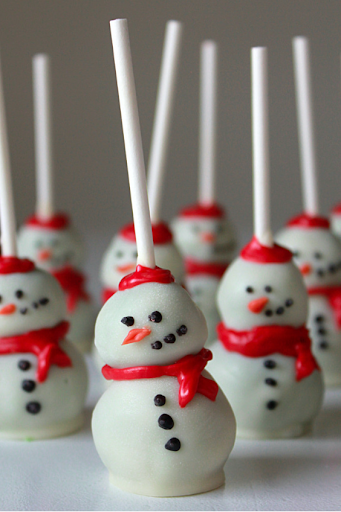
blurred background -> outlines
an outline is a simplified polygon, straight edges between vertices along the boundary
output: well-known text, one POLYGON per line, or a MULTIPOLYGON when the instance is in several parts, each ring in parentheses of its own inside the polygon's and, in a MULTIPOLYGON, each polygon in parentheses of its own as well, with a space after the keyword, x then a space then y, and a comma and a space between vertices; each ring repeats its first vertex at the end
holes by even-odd
POLYGON ((97 275, 102 253, 119 227, 132 219, 120 115, 108 20, 124 17, 128 19, 145 157, 147 163, 165 26, 167 19, 184 21, 184 35, 171 135, 163 208, 165 220, 170 220, 183 205, 196 201, 197 187, 199 79, 199 46, 204 39, 213 38, 219 43, 218 141, 217 145, 218 199, 227 209, 237 230, 240 243, 245 243, 252 233, 252 178, 250 79, 250 47, 262 45, 269 48, 270 150, 272 201, 272 226, 275 231, 291 216, 301 210, 301 197, 291 42, 293 36, 305 34, 310 40, 316 139, 322 213, 327 214, 333 204, 341 201, 341 97, 340 93, 341 1, 335 0, 152 0, 0 0, 0 43, 17 219, 19 224, 33 211, 35 202, 32 85, 31 59, 36 52, 47 52, 51 57, 56 202, 59 209, 68 211, 85 238, 89 251, 87 266, 94 291, 98 292, 97 275))

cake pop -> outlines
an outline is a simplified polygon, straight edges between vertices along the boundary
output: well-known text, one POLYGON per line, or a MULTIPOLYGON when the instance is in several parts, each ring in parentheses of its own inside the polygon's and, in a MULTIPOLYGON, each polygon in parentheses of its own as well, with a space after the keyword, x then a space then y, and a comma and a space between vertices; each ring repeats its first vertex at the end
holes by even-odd
POLYGON ((81 269, 84 254, 83 245, 79 237, 66 214, 55 212, 53 196, 52 143, 51 131, 50 84, 49 60, 47 55, 39 54, 33 57, 35 123, 37 203, 35 215, 31 216, 21 228, 18 237, 18 246, 20 255, 31 259, 41 268, 53 274, 63 288, 67 304, 67 316, 71 326, 68 338, 83 352, 90 350, 92 344, 95 315, 88 292, 85 287, 86 279, 81 269))
POLYGON ((232 405, 237 421, 237 435, 248 438, 278 438, 299 436, 310 430, 312 423, 320 408, 323 394, 323 384, 320 370, 311 352, 309 335, 306 326, 308 298, 300 272, 293 263, 291 252, 273 242, 270 226, 269 199, 268 136, 267 113, 266 48, 252 48, 253 145, 254 157, 254 210, 255 236, 241 252, 239 257, 229 266, 219 286, 217 301, 222 320, 217 329, 219 341, 211 347, 215 357, 208 366, 232 405))
POLYGON ((219 282, 228 264, 232 259, 235 246, 235 236, 231 225, 222 207, 216 204, 215 191, 215 150, 216 128, 217 44, 213 41, 203 41, 201 48, 201 91, 199 161, 199 199, 198 203, 182 209, 179 215, 172 223, 175 241, 184 257, 186 273, 185 284, 193 299, 204 313, 208 326, 209 335, 208 342, 215 340, 215 328, 220 319, 215 303, 215 297, 219 282))
POLYGON ((36 269, 33 262, 27 259, 19 259, 17 255, 15 229, 15 218, 12 193, 2 82, 0 78, 0 213, 2 240, 2 254, 0 258, 0 368, 1 376, 0 403, 1 410, 0 427, 0 438, 16 440, 43 439, 65 435, 79 429, 83 422, 83 411, 87 387, 87 372, 83 357, 73 345, 65 339, 69 325, 65 319, 66 311, 63 293, 57 281, 49 273, 36 269))
POLYGON ((138 252, 138 264, 135 272, 123 278, 119 286, 119 291, 105 303, 97 319, 95 331, 95 344, 104 362, 103 375, 113 382, 98 402, 93 413, 92 430, 97 451, 110 473, 111 482, 126 491, 153 496, 178 496, 207 491, 222 485, 224 478, 223 467, 234 443, 235 431, 235 419, 229 404, 213 379, 204 369, 212 353, 203 347, 207 334, 205 320, 201 312, 184 289, 175 283, 170 271, 155 266, 151 228, 145 179, 143 155, 126 19, 110 22, 125 144, 138 252))

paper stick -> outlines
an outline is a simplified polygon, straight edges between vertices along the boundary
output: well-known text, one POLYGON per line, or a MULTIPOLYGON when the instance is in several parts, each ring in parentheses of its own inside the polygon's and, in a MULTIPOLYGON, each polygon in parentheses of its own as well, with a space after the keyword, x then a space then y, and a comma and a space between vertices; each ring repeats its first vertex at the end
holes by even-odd
POLYGON ((152 223, 157 223, 160 221, 162 192, 165 172, 165 166, 169 141, 170 126, 173 112, 174 99, 180 56, 180 51, 182 32, 182 23, 172 20, 167 22, 166 27, 162 60, 157 97, 148 168, 148 193, 150 212, 152 223))
POLYGON ((48 55, 42 54, 38 54, 33 57, 33 85, 34 107, 35 148, 36 168, 36 192, 37 196, 36 203, 36 213, 39 218, 46 220, 52 217, 54 213, 53 192, 53 175, 52 152, 51 115, 50 80, 50 61, 48 55))
POLYGON ((199 203, 204 204, 213 204, 215 201, 215 177, 216 121, 217 83, 217 44, 213 41, 204 41, 201 46, 200 86, 200 108, 199 131, 199 184, 198 195, 199 203))
POLYGON ((261 244, 267 246, 273 246, 273 239, 270 226, 270 201, 269 148, 268 109, 267 59, 267 48, 257 47, 251 49, 252 75, 252 127, 253 149, 253 179, 254 201, 254 231, 255 235, 261 244))
POLYGON ((293 40, 293 53, 297 114, 301 172, 303 203, 304 211, 309 214, 314 215, 318 215, 319 211, 317 184, 317 173, 315 149, 314 138, 313 115, 309 55, 309 41, 304 37, 295 37, 293 40))
POLYGON ((120 106, 130 188, 138 255, 137 264, 151 268, 155 268, 155 260, 150 218, 146 184, 145 168, 140 127, 134 79, 131 55, 127 19, 117 19, 110 22, 110 26, 120 106))
POLYGON ((0 209, 1 235, 2 257, 17 256, 16 231, 16 224, 13 198, 9 151, 7 134, 5 106, 2 75, 1 64, 0 65, 0 209))

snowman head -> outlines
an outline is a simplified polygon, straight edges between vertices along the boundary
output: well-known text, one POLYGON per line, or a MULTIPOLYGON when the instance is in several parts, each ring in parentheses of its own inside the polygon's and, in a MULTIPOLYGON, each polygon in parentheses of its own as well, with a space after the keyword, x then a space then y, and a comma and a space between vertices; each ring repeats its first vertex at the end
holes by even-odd
POLYGON ((185 257, 192 258, 204 262, 228 263, 231 259, 235 246, 234 234, 230 224, 222 208, 216 205, 205 206, 197 204, 186 208, 181 211, 179 216, 174 220, 172 225, 176 243, 185 257))
POLYGON ((306 323, 308 298, 302 277, 298 269, 292 262, 292 254, 286 249, 275 244, 272 248, 262 246, 255 237, 241 252, 240 256, 228 268, 219 286, 217 297, 217 304, 223 321, 228 328, 239 330, 248 330, 256 326, 277 325, 285 325, 299 327, 306 323))
POLYGON ((12 257, 0 257, 0 337, 6 337, 29 332, 35 330, 52 327, 64 320, 66 316, 66 309, 64 297, 61 287, 55 278, 44 271, 36 269, 33 263, 29 260, 12 257))
POLYGON ((21 256, 31 258, 41 268, 47 271, 57 270, 69 265, 73 267, 79 268, 83 259, 83 247, 80 239, 74 229, 70 224, 67 216, 63 214, 57 214, 48 221, 42 221, 35 217, 31 217, 20 230, 18 237, 18 242, 19 252, 21 256))
POLYGON ((174 278, 169 271, 158 268, 150 269, 138 265, 136 271, 122 279, 118 292, 105 303, 98 316, 95 329, 95 343, 101 358, 107 364, 113 367, 122 368, 137 366, 160 365, 172 364, 188 354, 197 354, 203 347, 208 335, 206 323, 203 315, 185 290, 179 285, 174 282, 174 278))
POLYGON ((296 264, 300 270, 304 279, 305 285, 309 288, 329 286, 333 286, 341 283, 341 243, 334 234, 330 231, 328 219, 321 217, 314 217, 306 215, 301 215, 289 221, 287 228, 282 230, 277 236, 277 240, 292 251, 294 258, 296 264))

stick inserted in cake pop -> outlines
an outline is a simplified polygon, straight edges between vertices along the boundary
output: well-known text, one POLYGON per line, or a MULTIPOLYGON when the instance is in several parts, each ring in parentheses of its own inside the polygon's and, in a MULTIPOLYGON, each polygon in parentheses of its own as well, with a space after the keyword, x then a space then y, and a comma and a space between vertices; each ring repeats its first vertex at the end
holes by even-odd
POLYGON ((293 52, 295 83, 297 110, 298 131, 301 168, 303 203, 305 213, 312 215, 318 215, 319 211, 317 185, 317 171, 315 150, 312 101, 311 82, 309 58, 309 43, 306 37, 300 36, 293 38, 293 52))
POLYGON ((200 87, 199 137, 199 173, 198 194, 199 204, 208 205, 214 204, 215 200, 215 179, 216 175, 215 171, 216 127, 217 81, 217 58, 218 50, 217 45, 214 41, 206 40, 201 45, 200 87))
POLYGON ((252 81, 252 130, 253 152, 254 210, 254 233, 259 242, 263 245, 268 246, 273 246, 273 239, 270 224, 270 194, 269 153, 268 110, 267 58, 267 49, 262 47, 256 47, 251 49, 252 81))
POLYGON ((148 168, 148 194, 151 220, 154 225, 161 220, 160 215, 162 194, 162 190, 164 179, 166 158, 169 145, 169 137, 170 127, 173 111, 174 99, 180 56, 180 48, 183 29, 181 23, 177 21, 172 20, 167 22, 165 36, 160 76, 157 96, 154 122, 152 135, 148 168))
POLYGON ((134 78, 127 21, 126 19, 117 19, 110 22, 111 33, 118 90, 125 146, 132 206, 138 254, 137 263, 143 266, 151 268, 155 268, 155 260, 146 184, 145 168, 140 127, 134 78))
POLYGON ((53 189, 53 162, 52 153, 51 104, 51 92, 50 61, 49 56, 45 54, 36 54, 32 59, 33 80, 34 112, 35 146, 36 170, 36 191, 37 195, 36 204, 36 211, 37 217, 43 220, 48 220, 53 216, 54 212, 53 189))

